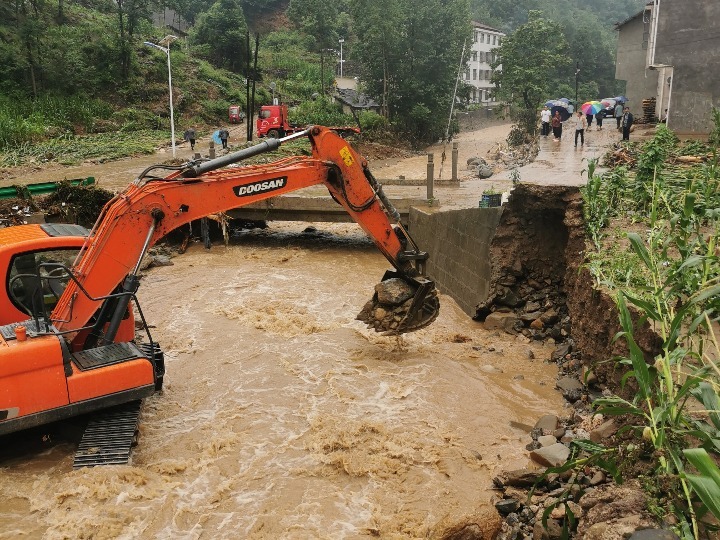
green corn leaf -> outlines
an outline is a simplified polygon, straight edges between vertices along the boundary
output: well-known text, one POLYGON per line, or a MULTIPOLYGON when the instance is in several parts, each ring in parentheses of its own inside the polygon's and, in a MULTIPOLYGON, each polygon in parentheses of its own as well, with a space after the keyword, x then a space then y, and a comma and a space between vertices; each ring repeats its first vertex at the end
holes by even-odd
POLYGON ((708 478, 694 475, 685 475, 691 487, 697 494, 702 502, 715 517, 720 519, 720 486, 708 478))
POLYGON ((596 410, 600 413, 615 416, 629 414, 641 416, 644 414, 642 409, 636 407, 628 406, 624 407, 612 406, 601 406, 596 410))
POLYGON ((650 302, 630 295, 626 292, 623 293, 631 303, 635 305, 641 309, 645 312, 646 316, 652 320, 657 321, 661 320, 661 317, 654 305, 650 302))
POLYGON ((649 253, 643 241, 640 236, 636 233, 628 233, 627 237, 631 244, 633 250, 641 259, 645 265, 647 269, 652 270, 654 266, 651 261, 649 253))
POLYGON ((692 217, 694 211, 694 207, 696 198, 696 194, 688 193, 685 195, 684 208, 684 217, 688 218, 692 217))
POLYGON ((720 283, 715 285, 701 290, 690 298, 689 303, 693 305, 703 301, 711 297, 714 297, 720 295, 720 283))
POLYGON ((692 394, 703 406, 709 413, 709 417, 716 429, 720 429, 720 413, 718 412, 720 409, 720 401, 714 388, 709 384, 705 382, 701 382, 697 387, 692 390, 692 394))
POLYGON ((688 257, 677 270, 678 273, 683 270, 687 268, 698 266, 702 264, 705 258, 704 256, 698 255, 693 255, 688 257))
POLYGON ((604 446, 586 439, 576 439, 571 442, 571 446, 576 446, 581 449, 590 453, 595 454, 602 453, 608 449, 604 446))
POLYGON ((694 334, 698 326, 705 323, 706 314, 708 317, 713 313, 714 309, 706 309, 695 318, 690 325, 687 332, 689 334, 694 334))
POLYGON ((711 480, 717 486, 718 492, 718 504, 720 504, 720 470, 704 449, 699 448, 683 449, 683 453, 690 463, 693 465, 700 475, 711 480))

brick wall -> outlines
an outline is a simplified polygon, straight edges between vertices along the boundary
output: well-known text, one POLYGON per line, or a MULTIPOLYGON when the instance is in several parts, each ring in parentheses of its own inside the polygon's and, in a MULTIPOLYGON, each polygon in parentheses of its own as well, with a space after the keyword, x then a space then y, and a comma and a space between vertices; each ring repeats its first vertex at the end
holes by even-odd
POLYGON ((490 244, 493 238, 502 213, 502 207, 497 208, 474 208, 432 213, 416 208, 411 208, 409 220, 410 233, 420 249, 429 253, 427 272, 428 277, 434 280, 440 292, 451 296, 468 315, 475 316, 475 306, 487 298, 491 278, 490 244))

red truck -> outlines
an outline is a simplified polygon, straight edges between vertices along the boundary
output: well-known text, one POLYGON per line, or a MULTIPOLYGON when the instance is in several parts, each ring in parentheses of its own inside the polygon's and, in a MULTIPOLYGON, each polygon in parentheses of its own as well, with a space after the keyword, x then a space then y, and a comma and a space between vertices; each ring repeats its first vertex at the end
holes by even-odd
POLYGON ((242 110, 240 106, 235 105, 231 105, 228 109, 228 115, 230 123, 243 123, 245 117, 245 113, 242 110))
POLYGON ((282 138, 286 135, 301 131, 305 127, 289 123, 288 112, 288 106, 284 104, 282 105, 267 105, 261 106, 256 123, 258 137, 282 138))
MULTIPOLYGON (((261 106, 256 123, 257 133, 258 137, 280 138, 303 130, 308 126, 293 124, 289 122, 288 111, 288 107, 285 103, 278 105, 267 105, 261 106)), ((360 133, 360 129, 349 126, 347 127, 332 127, 328 128, 338 133, 342 137, 355 133, 356 134, 360 133)))

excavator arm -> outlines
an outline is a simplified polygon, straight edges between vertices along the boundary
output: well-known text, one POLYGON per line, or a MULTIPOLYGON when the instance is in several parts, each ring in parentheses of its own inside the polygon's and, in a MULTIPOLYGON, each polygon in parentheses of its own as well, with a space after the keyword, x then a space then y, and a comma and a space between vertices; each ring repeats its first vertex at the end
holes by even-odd
MULTIPOLYGON (((57 332, 67 334, 70 339, 81 329, 89 326, 94 316, 112 293, 121 290, 120 299, 113 298, 113 314, 104 339, 106 344, 112 342, 130 298, 137 288, 140 262, 150 246, 177 227, 210 214, 235 208, 318 184, 324 184, 333 197, 368 234, 396 270, 385 276, 403 281, 412 289, 413 301, 406 300, 400 324, 395 323, 391 333, 401 333, 424 327, 435 319, 439 308, 433 283, 422 276, 427 253, 420 252, 402 227, 399 217, 368 170, 367 163, 345 140, 327 128, 314 127, 283 139, 270 139, 250 148, 209 161, 191 163, 163 178, 143 175, 105 206, 71 271, 73 276, 50 317, 57 332), (310 137, 312 156, 293 156, 270 164, 235 167, 230 165, 258 154, 275 149, 286 141, 305 136, 310 137), (386 212, 390 213, 401 233, 396 231, 386 212), (414 249, 407 250, 404 240, 409 241, 414 249)), ((387 327, 375 325, 377 330, 390 331, 387 327)))

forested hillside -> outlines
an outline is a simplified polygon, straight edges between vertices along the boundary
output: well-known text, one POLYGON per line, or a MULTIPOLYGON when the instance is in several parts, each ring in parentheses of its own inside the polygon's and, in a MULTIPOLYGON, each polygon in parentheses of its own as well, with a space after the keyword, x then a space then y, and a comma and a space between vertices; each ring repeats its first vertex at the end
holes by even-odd
MULTIPOLYGON (((271 81, 278 95, 292 102, 307 103, 314 94, 329 93, 339 62, 339 40, 343 38, 345 66, 364 83, 363 89, 382 105, 383 112, 396 130, 419 140, 432 140, 443 136, 463 42, 471 36, 471 20, 479 20, 509 33, 527 21, 528 9, 540 10, 543 17, 559 23, 568 42, 568 63, 546 73, 553 82, 554 96, 574 94, 575 62, 580 63, 580 97, 595 98, 619 91, 614 80, 614 23, 641 9, 642 0, 245 0, 13 0, 0 3, 0 148, 55 135, 147 128, 166 129, 169 123, 167 107, 167 67, 162 52, 143 45, 144 41, 158 42, 168 31, 151 26, 151 14, 165 6, 175 9, 191 26, 188 34, 171 45, 176 119, 211 125, 224 119, 224 110, 231 101, 245 105, 244 79, 251 78, 256 84, 256 101, 259 105, 269 99, 271 81), (257 71, 247 62, 254 59, 256 35, 259 43, 257 71)), ((548 34, 548 44, 557 38, 548 34)))

